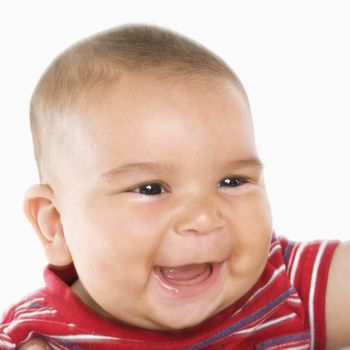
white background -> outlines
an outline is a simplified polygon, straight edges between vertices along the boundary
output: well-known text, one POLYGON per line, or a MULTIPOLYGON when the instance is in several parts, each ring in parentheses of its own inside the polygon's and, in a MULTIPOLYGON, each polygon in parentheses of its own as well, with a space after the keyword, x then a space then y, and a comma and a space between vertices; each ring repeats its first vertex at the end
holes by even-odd
POLYGON ((0 156, 1 163, 0 184, 0 213, 1 217, 0 246, 1 281, 0 286, 0 311, 26 293, 42 285, 42 271, 45 261, 39 242, 22 212, 22 199, 26 188, 38 180, 34 163, 28 117, 30 95, 40 75, 53 58, 69 45, 86 36, 119 24, 134 22, 157 24, 171 28, 197 40, 223 57, 239 75, 249 94, 255 121, 258 147, 266 168, 265 175, 272 206, 276 232, 294 239, 338 238, 343 240, 350 239, 349 203, 350 193, 349 133, 350 129, 350 4, 346 1, 247 1, 102 1, 31 1, 1 2, 0 11, 0 156))

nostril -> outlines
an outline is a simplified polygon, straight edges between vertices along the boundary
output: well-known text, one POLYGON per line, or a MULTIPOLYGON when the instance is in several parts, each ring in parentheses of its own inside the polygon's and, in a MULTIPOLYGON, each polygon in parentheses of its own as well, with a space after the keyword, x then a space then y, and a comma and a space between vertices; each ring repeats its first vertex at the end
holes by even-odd
POLYGON ((176 230, 177 233, 183 235, 206 235, 220 232, 223 229, 224 225, 219 225, 215 226, 209 226, 205 227, 203 226, 194 228, 190 228, 178 230, 176 230))

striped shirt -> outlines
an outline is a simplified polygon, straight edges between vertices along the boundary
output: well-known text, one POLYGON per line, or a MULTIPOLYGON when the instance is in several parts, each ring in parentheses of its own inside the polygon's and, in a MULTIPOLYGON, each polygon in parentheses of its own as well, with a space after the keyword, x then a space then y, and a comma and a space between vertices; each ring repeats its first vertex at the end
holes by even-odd
POLYGON ((42 336, 54 350, 85 350, 140 349, 155 350, 244 349, 270 350, 305 349, 323 350, 326 346, 325 329, 325 296, 327 277, 331 259, 338 242, 334 241, 317 241, 305 243, 293 242, 281 237, 273 236, 267 264, 261 276, 254 286, 245 296, 228 308, 191 330, 170 333, 136 329, 119 324, 92 311, 68 287, 76 278, 74 267, 63 270, 55 270, 51 267, 47 267, 44 272, 46 287, 24 298, 5 313, 0 326, 0 349, 14 349, 19 345, 36 336, 42 336))

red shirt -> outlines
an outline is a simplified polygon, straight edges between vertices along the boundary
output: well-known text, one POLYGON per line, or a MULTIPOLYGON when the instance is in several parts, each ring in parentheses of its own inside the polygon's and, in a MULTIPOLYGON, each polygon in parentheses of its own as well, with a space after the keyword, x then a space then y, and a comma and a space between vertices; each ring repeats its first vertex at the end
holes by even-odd
POLYGON ((311 349, 322 350, 326 347, 325 328, 325 297, 327 277, 331 259, 338 242, 318 241, 306 243, 299 243, 280 238, 273 237, 268 261, 262 275, 255 285, 245 296, 228 308, 194 328, 189 330, 172 333, 143 330, 135 327, 122 325, 96 313, 83 303, 72 291, 69 287, 77 277, 73 266, 60 271, 49 266, 45 270, 45 287, 23 299, 5 313, 0 326, 0 349, 14 349, 20 344, 36 336, 44 337, 53 349, 96 350, 124 349, 170 350, 181 349, 186 350, 209 349, 256 349, 260 350, 275 349, 311 349))

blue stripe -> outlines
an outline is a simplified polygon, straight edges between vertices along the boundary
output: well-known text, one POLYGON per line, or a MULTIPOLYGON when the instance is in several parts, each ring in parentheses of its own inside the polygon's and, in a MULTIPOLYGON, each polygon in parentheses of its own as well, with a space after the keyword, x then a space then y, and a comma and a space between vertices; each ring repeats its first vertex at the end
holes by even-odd
POLYGON ((85 349, 78 346, 67 341, 59 341, 55 340, 60 344, 63 345, 63 346, 73 350, 83 350, 85 349))
POLYGON ((240 327, 248 323, 258 317, 262 314, 267 311, 287 297, 291 294, 295 292, 295 288, 293 287, 288 290, 282 294, 265 306, 260 309, 249 316, 243 319, 226 329, 208 338, 203 340, 200 342, 189 347, 184 348, 184 350, 197 350, 209 345, 213 343, 220 338, 225 336, 240 327))
POLYGON ((282 342, 281 346, 282 344, 283 346, 283 342, 293 340, 299 340, 310 339, 310 334, 308 333, 299 333, 301 334, 297 334, 281 337, 272 339, 263 343, 259 344, 256 349, 258 350, 270 345, 280 342, 282 342))
POLYGON ((287 264, 287 263, 289 256, 290 251, 292 247, 292 243, 290 242, 288 242, 288 245, 285 251, 283 259, 284 259, 285 264, 287 264))
POLYGON ((41 304, 35 303, 33 303, 29 305, 28 308, 36 308, 43 307, 43 305, 41 304))

